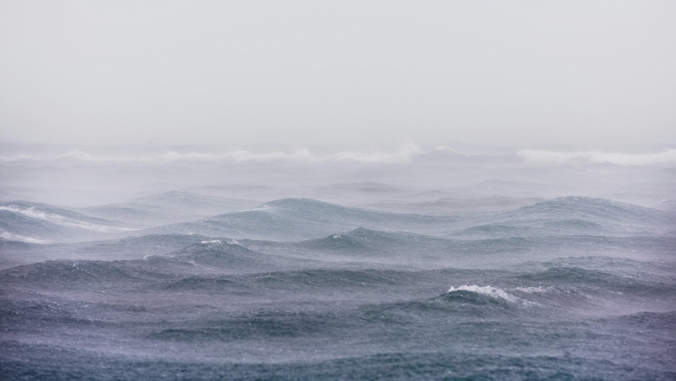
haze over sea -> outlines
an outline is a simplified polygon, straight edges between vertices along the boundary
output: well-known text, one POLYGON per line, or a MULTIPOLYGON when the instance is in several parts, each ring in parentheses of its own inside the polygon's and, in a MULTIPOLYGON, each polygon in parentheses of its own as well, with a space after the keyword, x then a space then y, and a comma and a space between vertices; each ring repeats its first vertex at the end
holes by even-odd
POLYGON ((0 378, 9 380, 126 379, 384 379, 505 380, 539 379, 586 380, 675 380, 676 371, 676 151, 667 147, 628 151, 511 148, 461 145, 424 146, 408 143, 389 149, 291 148, 279 146, 223 147, 207 146, 75 146, 2 143, 0 149, 0 378))
POLYGON ((367 1, 1 0, 0 5, 0 380, 676 380, 676 4, 674 0, 583 0, 367 1))

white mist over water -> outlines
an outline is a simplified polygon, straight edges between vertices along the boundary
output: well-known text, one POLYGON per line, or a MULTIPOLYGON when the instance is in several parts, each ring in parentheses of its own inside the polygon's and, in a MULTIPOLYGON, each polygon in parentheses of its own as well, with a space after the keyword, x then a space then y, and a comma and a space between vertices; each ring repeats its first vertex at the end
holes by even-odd
POLYGON ((631 154, 617 153, 609 153, 597 151, 585 152, 557 152, 533 150, 523 150, 518 152, 518 156, 529 162, 547 164, 599 164, 606 163, 626 166, 629 165, 639 166, 654 165, 668 165, 672 166, 676 164, 676 149, 670 149, 656 153, 631 154))
POLYGON ((520 150, 503 147, 475 147, 464 150, 443 146, 419 146, 411 141, 398 147, 357 151, 335 148, 265 151, 261 150, 220 148, 215 146, 151 147, 75 147, 4 144, 0 160, 3 181, 0 196, 4 200, 23 199, 67 206, 91 206, 126 200, 168 191, 185 191, 258 203, 286 197, 303 197, 389 210, 431 213, 459 211, 463 209, 504 208, 521 205, 534 200, 573 195, 607 198, 662 209, 674 207, 674 149, 642 153, 616 153, 571 151, 520 150))
POLYGON ((676 72, 676 2, 655 0, 414 2, 408 1, 156 1, 4 0, 0 8, 0 379, 279 380, 352 379, 384 380, 437 379, 522 380, 526 379, 675 380, 676 335, 676 72))
MULTIPOLYGON (((192 151, 185 152, 169 151, 164 153, 139 155, 118 153, 113 155, 91 154, 79 149, 70 150, 62 154, 50 155, 35 155, 20 153, 0 157, 1 162, 31 161, 40 162, 62 160, 101 163, 138 163, 159 164, 180 161, 204 161, 265 162, 284 161, 314 163, 329 162, 352 162, 386 164, 407 164, 415 157, 434 152, 444 152, 464 156, 471 156, 448 147, 439 146, 434 149, 424 150, 414 143, 410 142, 396 152, 373 152, 343 151, 332 154, 315 154, 306 148, 287 153, 280 151, 257 153, 242 149, 219 153, 192 151)), ((629 154, 621 153, 610 153, 598 151, 574 152, 563 152, 536 150, 522 150, 515 153, 527 163, 534 163, 555 165, 562 164, 599 164, 606 163, 626 166, 631 165, 641 166, 650 165, 676 165, 676 149, 669 149, 656 153, 629 154)))

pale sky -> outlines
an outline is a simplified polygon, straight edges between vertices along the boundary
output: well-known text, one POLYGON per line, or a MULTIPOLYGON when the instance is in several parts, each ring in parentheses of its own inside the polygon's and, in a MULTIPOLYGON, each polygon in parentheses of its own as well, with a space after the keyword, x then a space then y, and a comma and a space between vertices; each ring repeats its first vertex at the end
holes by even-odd
POLYGON ((298 145, 356 144, 404 141, 432 144, 456 141, 477 144, 676 144, 676 1, 305 1, 4 1, 0 2, 0 141, 32 143, 120 144, 207 144, 240 145, 264 142, 298 145))

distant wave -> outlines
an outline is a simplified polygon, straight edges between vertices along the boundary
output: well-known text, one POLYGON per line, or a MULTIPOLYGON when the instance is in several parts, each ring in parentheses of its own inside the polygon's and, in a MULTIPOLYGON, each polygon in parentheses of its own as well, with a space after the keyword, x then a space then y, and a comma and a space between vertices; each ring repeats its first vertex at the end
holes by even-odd
POLYGON ((408 163, 413 156, 425 152, 416 145, 410 141, 395 152, 370 152, 344 151, 329 155, 321 155, 312 153, 307 149, 302 149, 289 153, 279 151, 264 153, 255 153, 240 149, 229 152, 218 153, 198 152, 180 152, 172 151, 163 153, 147 155, 103 155, 91 154, 77 149, 68 151, 63 154, 46 156, 34 155, 29 155, 21 153, 13 156, 0 156, 0 162, 15 162, 30 161, 37 162, 61 160, 72 160, 96 163, 168 163, 180 161, 205 162, 231 161, 236 162, 262 162, 277 161, 317 163, 326 162, 348 162, 394 164, 408 163))
POLYGON ((59 225, 70 226, 93 231, 102 232, 125 231, 130 231, 136 229, 113 226, 108 226, 96 224, 85 221, 80 221, 75 219, 60 215, 45 212, 32 207, 27 208, 14 205, 9 205, 7 206, 0 206, 0 211, 5 211, 16 214, 35 219, 47 221, 59 225))
POLYGON ((547 164, 597 164, 606 163, 626 166, 639 165, 676 164, 676 149, 671 149, 656 153, 631 154, 617 153, 608 153, 597 151, 563 152, 536 150, 522 150, 516 154, 527 162, 547 164))
POLYGON ((54 242, 49 240, 23 236, 16 234, 0 229, 0 238, 11 241, 16 241, 29 243, 40 244, 49 244, 54 242))
MULTIPOLYGON (((398 150, 389 152, 377 151, 359 151, 347 150, 332 154, 320 154, 312 152, 306 148, 288 152, 277 151, 257 153, 242 149, 225 152, 187 152, 169 151, 161 153, 133 154, 118 153, 112 154, 97 154, 75 149, 60 154, 44 155, 19 153, 9 156, 0 156, 0 163, 66 161, 76 161, 88 163, 116 163, 120 164, 131 163, 160 164, 178 162, 231 162, 235 163, 258 162, 336 163, 397 164, 406 164, 411 162, 414 158, 437 152, 445 152, 471 159, 482 155, 467 155, 449 147, 441 146, 425 151, 413 142, 404 143, 398 150)), ((656 153, 631 154, 623 153, 609 153, 598 151, 587 151, 567 152, 527 149, 516 152, 516 156, 528 163, 534 163, 554 165, 563 164, 574 164, 578 165, 607 163, 626 166, 657 165, 676 165, 676 149, 670 149, 656 153)))
POLYGON ((550 286, 548 287, 539 286, 535 287, 516 287, 514 290, 530 294, 535 293, 545 293, 553 289, 554 288, 550 286))

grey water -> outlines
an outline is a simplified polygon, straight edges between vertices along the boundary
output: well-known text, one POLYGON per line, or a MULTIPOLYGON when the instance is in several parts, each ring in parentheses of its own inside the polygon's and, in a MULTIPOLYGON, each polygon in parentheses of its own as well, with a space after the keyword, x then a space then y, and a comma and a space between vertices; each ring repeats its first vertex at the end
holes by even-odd
POLYGON ((152 162, 145 160, 93 160, 60 156, 41 158, 4 158, 0 166, 2 177, 0 212, 0 379, 23 380, 365 379, 500 380, 675 380, 676 372, 676 170, 668 165, 571 164, 531 163, 515 154, 465 155, 430 149, 403 162, 347 161, 296 162, 290 161, 185 160, 152 162))

